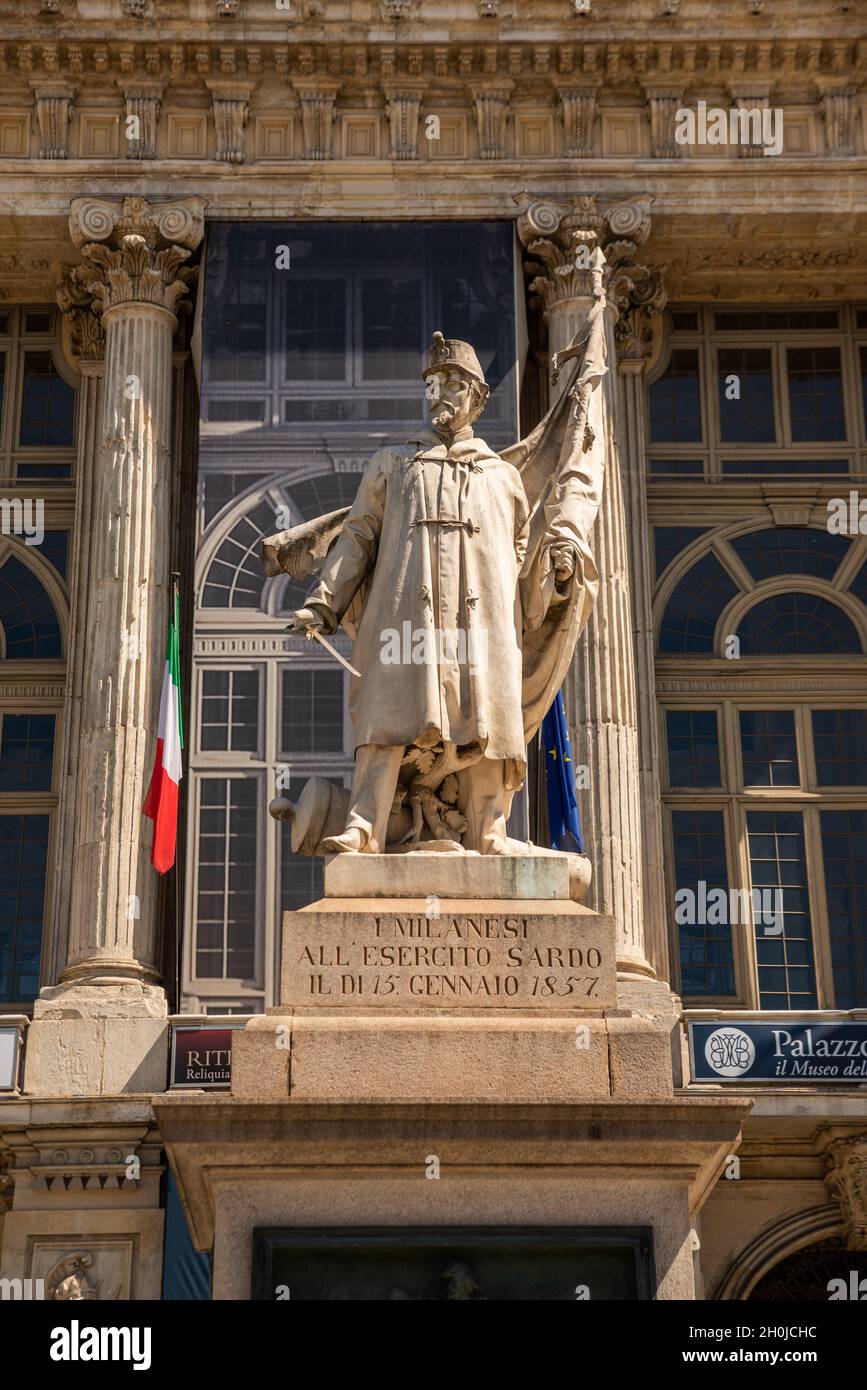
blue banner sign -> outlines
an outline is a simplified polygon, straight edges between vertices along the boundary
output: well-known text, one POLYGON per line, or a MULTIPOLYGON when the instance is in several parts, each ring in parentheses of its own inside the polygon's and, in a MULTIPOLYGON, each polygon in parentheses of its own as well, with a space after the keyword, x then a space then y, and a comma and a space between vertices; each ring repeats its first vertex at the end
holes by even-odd
POLYGON ((692 1082, 813 1082, 850 1084, 867 1083, 867 1023, 807 1023, 796 1021, 748 1022, 736 1020, 729 1022, 695 1022, 688 1024, 692 1082))

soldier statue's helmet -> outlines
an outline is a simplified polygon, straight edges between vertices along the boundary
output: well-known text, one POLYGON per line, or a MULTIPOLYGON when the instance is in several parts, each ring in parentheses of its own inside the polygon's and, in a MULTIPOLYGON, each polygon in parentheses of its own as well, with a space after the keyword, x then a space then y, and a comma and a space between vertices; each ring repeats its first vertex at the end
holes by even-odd
POLYGON ((468 343, 461 340, 445 339, 441 331, 435 331, 428 353, 428 366, 422 371, 422 376, 426 378, 436 371, 446 367, 456 367, 472 379, 482 388, 485 400, 490 393, 480 363, 473 347, 468 343))

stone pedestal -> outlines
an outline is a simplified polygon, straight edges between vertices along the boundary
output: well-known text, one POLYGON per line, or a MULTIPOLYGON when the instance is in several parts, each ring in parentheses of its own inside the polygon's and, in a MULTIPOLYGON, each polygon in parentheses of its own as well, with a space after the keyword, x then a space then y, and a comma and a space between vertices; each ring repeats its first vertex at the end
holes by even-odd
POLYGON ((460 1229, 466 1249, 497 1230, 579 1228, 590 1240, 598 1227, 639 1228, 655 1263, 654 1291, 661 1298, 694 1298, 691 1222, 736 1141, 744 1103, 686 1101, 673 1095, 671 1039, 673 1020, 655 996, 633 1012, 618 1006, 615 920, 572 901, 567 859, 410 855, 340 856, 325 867, 325 899, 284 917, 280 1007, 250 1021, 233 1041, 231 1095, 169 1095, 154 1101, 160 1127, 200 1248, 214 1250, 214 1297, 249 1299, 256 1227, 399 1229, 410 1247, 415 1233, 460 1229))

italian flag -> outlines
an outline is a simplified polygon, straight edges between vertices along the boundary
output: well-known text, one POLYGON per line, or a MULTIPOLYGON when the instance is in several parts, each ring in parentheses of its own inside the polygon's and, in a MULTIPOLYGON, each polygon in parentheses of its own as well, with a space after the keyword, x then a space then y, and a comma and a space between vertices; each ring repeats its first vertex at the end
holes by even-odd
POLYGON ((173 612, 169 630, 159 714, 157 750, 150 785, 142 810, 143 814, 154 821, 151 861, 158 873, 164 874, 175 862, 178 816, 178 793, 182 772, 181 752, 183 745, 180 700, 179 626, 179 588, 173 584, 173 612))

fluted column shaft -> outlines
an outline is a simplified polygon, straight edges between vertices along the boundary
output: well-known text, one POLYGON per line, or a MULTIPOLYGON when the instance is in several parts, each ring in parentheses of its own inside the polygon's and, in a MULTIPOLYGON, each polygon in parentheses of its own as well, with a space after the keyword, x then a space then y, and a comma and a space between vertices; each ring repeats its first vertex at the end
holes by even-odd
POLYGON ((88 663, 82 690, 79 759, 80 800, 74 858, 69 949, 64 979, 97 972, 157 978, 154 902, 156 877, 149 864, 141 810, 154 751, 162 663, 156 658, 164 639, 168 569, 169 459, 172 351, 176 317, 162 306, 132 301, 105 310, 106 356, 102 438, 97 461, 90 581, 93 586, 83 634, 88 663))
POLYGON ((637 706, 639 735, 639 787, 641 808, 644 939, 645 952, 658 977, 669 979, 660 777, 652 603, 654 565, 647 505, 645 455, 644 358, 619 358, 621 408, 618 425, 624 508, 630 523, 626 530, 630 561, 629 567, 635 644, 637 706))
MULTIPOLYGON (((613 322, 616 311, 608 311, 606 329, 609 370, 599 386, 607 465, 602 503, 591 543, 601 580, 595 611, 578 645, 563 691, 575 764, 589 768, 588 786, 580 795, 582 832, 593 866, 591 893, 595 910, 613 914, 616 923, 618 968, 629 973, 652 974, 644 955, 642 928, 642 858, 636 685, 629 584, 629 556, 617 434, 617 380, 613 322)), ((548 304, 549 354, 565 349, 579 332, 591 304, 588 298, 553 298, 548 304)))

